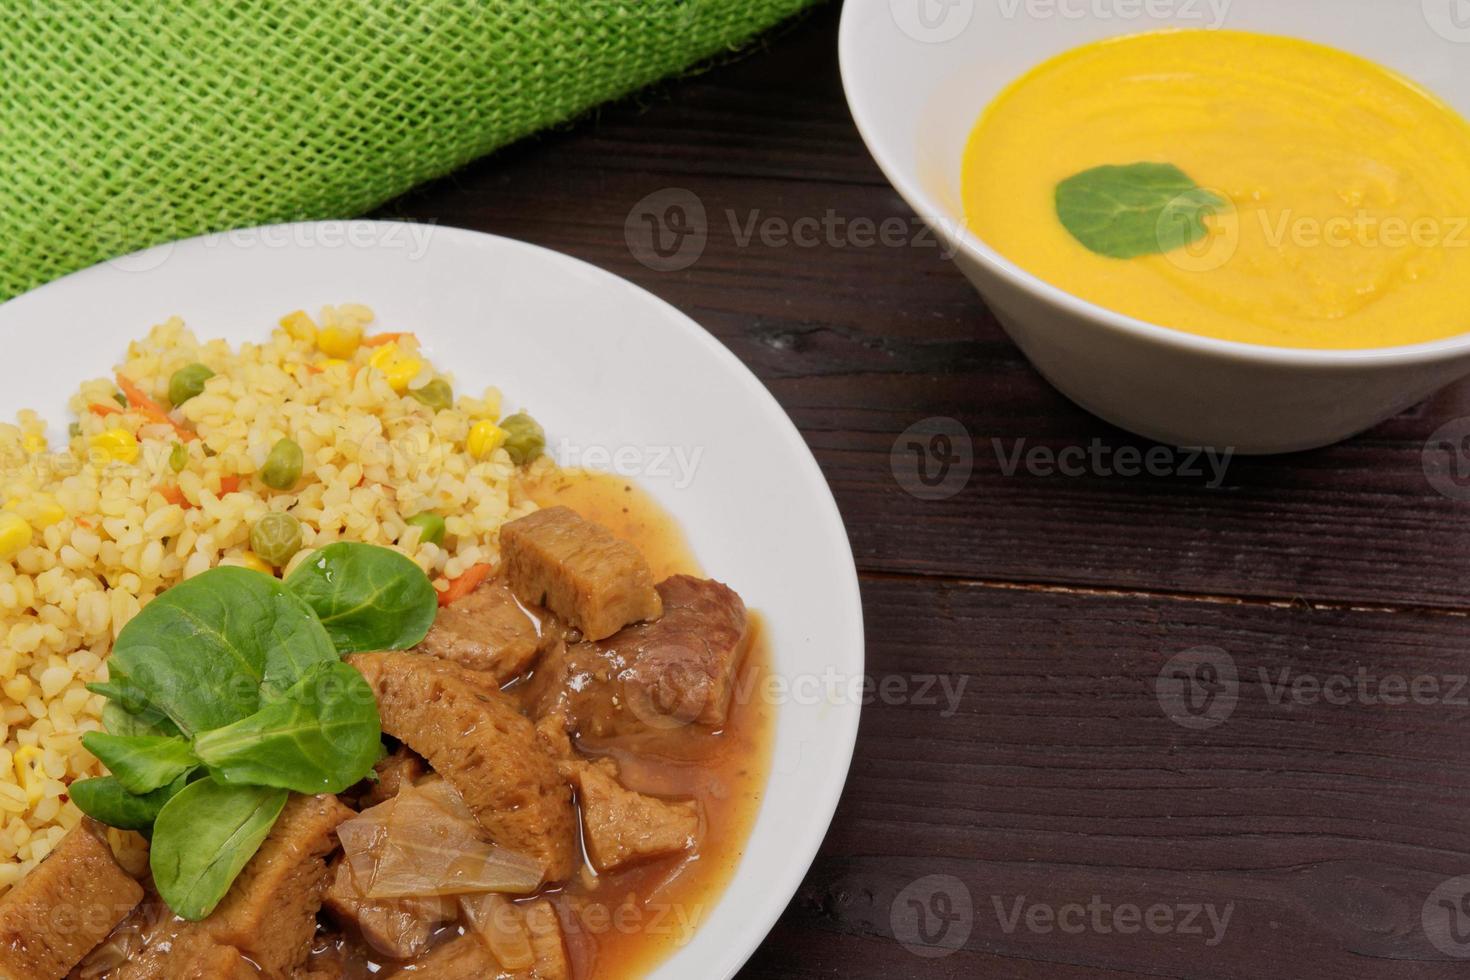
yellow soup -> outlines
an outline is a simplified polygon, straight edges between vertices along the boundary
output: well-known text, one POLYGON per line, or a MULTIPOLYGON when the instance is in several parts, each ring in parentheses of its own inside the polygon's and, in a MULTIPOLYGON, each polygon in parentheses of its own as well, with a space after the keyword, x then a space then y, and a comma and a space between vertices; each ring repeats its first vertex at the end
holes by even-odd
POLYGON ((1082 47, 1042 65, 1010 87, 983 115, 968 143, 962 172, 966 221, 977 235, 1019 266, 1076 296, 1152 323, 1211 337, 1288 347, 1365 348, 1424 342, 1470 330, 1470 126, 1444 103, 1397 74, 1358 57, 1300 40, 1238 32, 1180 31, 1136 35, 1082 47), (1166 164, 1178 169, 1213 206, 1163 212, 1149 195, 1114 194, 1119 172, 1166 164), (1158 220, 1158 247, 1148 254, 1116 258, 1077 229, 1108 235, 1090 209, 1100 201, 1116 203, 1120 221, 1158 220))

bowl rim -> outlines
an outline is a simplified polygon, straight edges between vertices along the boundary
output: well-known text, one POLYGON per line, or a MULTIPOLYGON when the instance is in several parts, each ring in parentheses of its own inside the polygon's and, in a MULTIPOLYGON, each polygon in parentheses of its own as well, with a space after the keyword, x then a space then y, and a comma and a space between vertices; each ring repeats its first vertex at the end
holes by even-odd
MULTIPOLYGON (((1049 283, 1000 254, 971 231, 961 215, 952 213, 896 162, 889 146, 899 135, 885 134, 869 113, 855 80, 884 60, 859 58, 857 51, 863 14, 871 15, 873 7, 859 0, 846 0, 840 19, 838 43, 839 67, 845 98, 857 129, 874 162, 901 197, 941 239, 1011 285, 1059 309, 1116 334, 1197 355, 1263 366, 1324 369, 1365 368, 1435 364, 1470 355, 1470 324, 1461 334, 1416 344, 1385 347, 1338 349, 1314 349, 1258 344, 1215 338, 1166 327, 1121 313, 1079 297, 1049 283)), ((986 106, 976 107, 976 119, 986 106)))

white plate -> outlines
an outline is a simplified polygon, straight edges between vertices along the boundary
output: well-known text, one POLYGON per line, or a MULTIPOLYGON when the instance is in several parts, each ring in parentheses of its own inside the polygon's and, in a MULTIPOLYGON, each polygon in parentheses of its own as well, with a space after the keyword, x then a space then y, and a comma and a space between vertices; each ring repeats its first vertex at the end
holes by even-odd
POLYGON ((861 607, 851 550, 829 488, 797 430, 763 386, 731 353, 682 313, 630 283, 580 261, 530 245, 469 231, 418 225, 356 221, 273 226, 166 245, 88 269, 0 305, 6 355, 0 405, 6 417, 24 406, 38 409, 56 429, 65 430, 67 395, 84 379, 108 375, 129 342, 171 315, 180 315, 201 338, 262 339, 284 312, 355 301, 374 307, 382 328, 415 331, 436 363, 469 389, 498 384, 510 407, 526 406, 544 425, 557 456, 606 452, 605 469, 620 464, 677 517, 706 570, 735 588, 768 624, 775 672, 798 687, 779 707, 773 771, 758 821, 738 872, 694 939, 652 974, 667 979, 731 977, 764 938, 798 887, 824 836, 846 779, 861 706, 852 696, 820 697, 833 677, 858 680, 865 669, 861 607))

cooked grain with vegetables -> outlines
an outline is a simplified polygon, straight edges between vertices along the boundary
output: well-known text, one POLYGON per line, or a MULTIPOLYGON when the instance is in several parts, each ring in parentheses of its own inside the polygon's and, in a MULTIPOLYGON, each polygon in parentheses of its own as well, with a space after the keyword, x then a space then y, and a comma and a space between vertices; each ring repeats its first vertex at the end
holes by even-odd
POLYGON ((379 330, 363 306, 288 313, 262 343, 200 342, 176 319, 134 343, 112 377, 85 382, 72 400, 66 439, 49 446, 46 424, 31 411, 0 427, 0 970, 7 980, 79 978, 497 976, 569 980, 636 975, 690 936, 739 857, 765 779, 770 707, 735 693, 760 680, 762 649, 738 595, 698 575, 669 520, 622 482, 557 468, 546 456, 545 430, 528 412, 505 414, 496 388, 469 395, 438 370, 413 333, 379 330), (112 911, 82 931, 4 931, 21 916, 44 916, 106 898, 112 911), (612 915, 634 928, 588 928, 612 915), (680 930, 660 928, 672 903, 680 930))

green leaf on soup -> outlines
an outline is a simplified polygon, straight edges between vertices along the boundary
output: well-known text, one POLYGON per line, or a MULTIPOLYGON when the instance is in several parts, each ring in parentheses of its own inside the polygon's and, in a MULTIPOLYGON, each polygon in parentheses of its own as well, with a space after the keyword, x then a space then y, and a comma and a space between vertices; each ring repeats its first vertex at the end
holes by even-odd
POLYGON ((263 703, 285 692, 315 664, 338 661, 338 655, 312 609, 271 575, 229 566, 209 570, 170 589, 149 603, 120 633, 111 658, 112 669, 126 678, 127 692, 140 692, 148 704, 165 713, 186 736, 225 726, 253 714, 263 703))
POLYGON ((281 698, 239 722, 195 737, 194 751, 216 779, 229 784, 274 786, 306 794, 339 793, 367 776, 380 755, 380 719, 373 691, 357 671, 341 661, 317 666, 281 698))
POLYGON ((299 565, 286 580, 286 585, 316 611, 339 653, 408 649, 423 640, 437 613, 437 594, 428 577, 413 561, 391 549, 349 542, 339 542, 320 549, 299 565))
POLYGON ((71 798, 82 812, 108 826, 145 833, 150 832, 159 813, 167 802, 187 785, 190 774, 185 773, 166 786, 141 796, 129 792, 112 776, 82 780, 72 783, 68 791, 71 798))
POLYGON ((1123 259, 1166 253, 1192 244, 1210 234, 1204 219, 1228 207, 1227 199, 1200 187, 1174 164, 1140 163, 1125 166, 1102 166, 1079 173, 1058 185, 1055 196, 1057 216, 1070 234, 1091 251, 1109 257, 1123 259))
POLYGON ((213 911, 268 834, 289 798, 287 790, 264 787, 226 786, 207 778, 189 784, 163 806, 154 824, 149 863, 158 892, 173 912, 186 920, 199 921, 213 911))
POLYGON ((165 786, 198 766, 199 762, 187 741, 181 738, 152 735, 121 736, 99 732, 89 732, 82 737, 85 748, 105 764, 123 788, 134 794, 145 794, 165 786))

